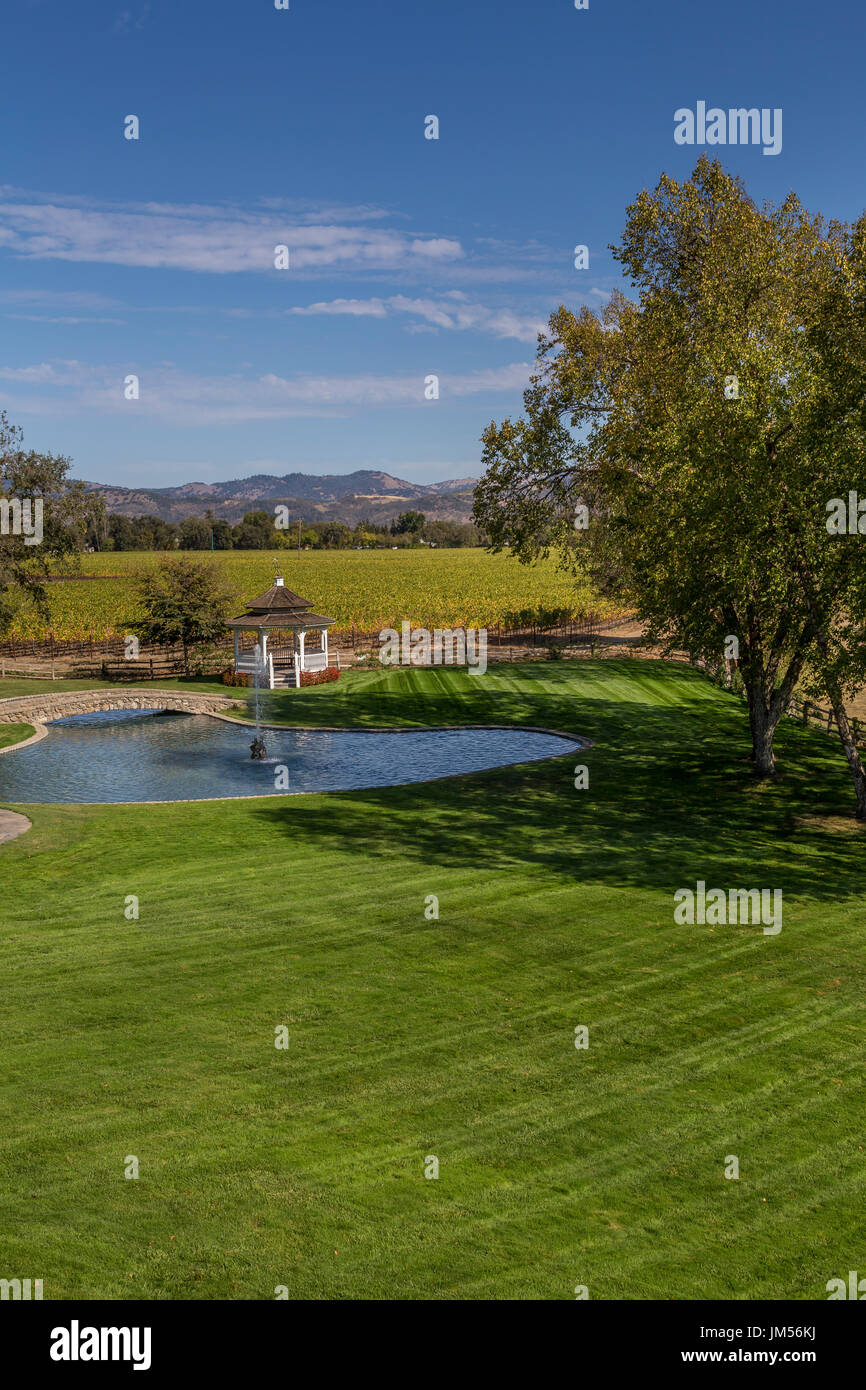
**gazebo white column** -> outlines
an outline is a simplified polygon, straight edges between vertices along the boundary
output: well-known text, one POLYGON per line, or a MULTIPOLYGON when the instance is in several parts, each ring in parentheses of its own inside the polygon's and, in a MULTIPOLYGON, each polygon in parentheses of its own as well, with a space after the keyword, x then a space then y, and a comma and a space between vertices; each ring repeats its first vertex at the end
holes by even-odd
POLYGON ((305 669, 305 643, 306 629, 299 629, 299 645, 300 667, 302 671, 305 669))
POLYGON ((328 664, 328 630, 324 626, 321 630, 321 648, 324 658, 326 668, 328 664))

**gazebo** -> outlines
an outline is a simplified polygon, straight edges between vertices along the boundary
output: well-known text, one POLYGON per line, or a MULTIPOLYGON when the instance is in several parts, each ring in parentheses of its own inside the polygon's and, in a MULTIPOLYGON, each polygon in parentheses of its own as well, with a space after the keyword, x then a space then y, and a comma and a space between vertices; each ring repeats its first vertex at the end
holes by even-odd
POLYGON ((277 572, 273 586, 247 604, 245 613, 230 620, 227 625, 234 633, 234 670, 251 675, 256 671, 257 657, 255 648, 242 647, 242 634, 254 633, 259 650, 259 668, 263 684, 271 688, 301 686, 301 673, 323 671, 328 665, 328 629, 336 620, 313 612, 311 603, 285 586, 282 576, 277 572), (309 631, 321 632, 319 650, 306 650, 306 638, 309 631))

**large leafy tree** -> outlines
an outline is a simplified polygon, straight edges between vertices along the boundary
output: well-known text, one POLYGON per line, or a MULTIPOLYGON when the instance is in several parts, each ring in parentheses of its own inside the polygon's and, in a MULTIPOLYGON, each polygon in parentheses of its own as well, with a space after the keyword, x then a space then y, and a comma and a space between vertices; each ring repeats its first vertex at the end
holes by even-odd
POLYGON ((226 622, 234 596, 222 587, 215 566, 186 556, 161 561, 155 568, 144 573, 138 581, 137 588, 143 616, 130 625, 146 644, 182 645, 185 674, 190 673, 190 649, 197 645, 215 642, 227 632, 226 622))
MULTIPOLYGON (((653 640, 719 662, 734 650, 748 697, 755 769, 763 776, 774 772, 773 734, 795 688, 806 672, 838 697, 856 680, 863 647, 858 621, 858 573, 863 561, 855 538, 830 538, 825 525, 827 501, 866 485, 865 225, 825 227, 790 196, 779 206, 758 207, 717 162, 702 158, 689 182, 664 177, 629 208, 622 243, 613 250, 638 293, 634 301, 615 293, 603 312, 554 312, 525 398, 526 418, 491 424, 484 436, 485 475, 476 492, 475 517, 497 546, 509 545, 526 562, 552 549, 587 568, 602 589, 634 604, 653 640)), ((848 746, 861 815, 866 809, 857 750, 848 746)))
POLYGON ((52 571, 74 567, 90 536, 105 530, 105 509, 101 498, 87 492, 83 483, 68 480, 69 460, 65 457, 24 449, 22 431, 11 424, 5 412, 0 412, 0 502, 4 502, 5 534, 0 533, 0 634, 7 631, 22 602, 29 600, 43 619, 50 619, 46 584, 52 571), (16 532, 14 507, 23 507, 30 520, 31 537, 16 532), (36 526, 37 502, 42 505, 41 541, 36 526))

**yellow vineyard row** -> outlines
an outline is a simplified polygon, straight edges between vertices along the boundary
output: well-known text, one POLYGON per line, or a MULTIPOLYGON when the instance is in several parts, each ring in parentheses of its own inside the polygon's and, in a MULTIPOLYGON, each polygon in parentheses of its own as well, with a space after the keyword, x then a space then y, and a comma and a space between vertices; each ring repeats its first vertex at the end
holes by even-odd
MULTIPOLYGON (((552 560, 525 567, 506 554, 492 555, 482 550, 422 550, 281 552, 279 560, 286 584, 310 600, 315 610, 335 618, 338 628, 375 629, 409 621, 419 627, 489 627, 512 622, 517 614, 563 611, 578 617, 590 610, 609 613, 611 608, 594 599, 590 586, 560 571, 552 560)), ((50 585, 50 622, 44 623, 29 609, 20 610, 11 633, 21 639, 75 640, 121 635, 138 615, 135 577, 163 557, 147 552, 111 552, 83 557, 77 577, 62 577, 50 585)), ((274 580, 275 558, 268 552, 207 552, 200 557, 213 566, 216 580, 236 594, 238 612, 246 600, 268 588, 274 580)))

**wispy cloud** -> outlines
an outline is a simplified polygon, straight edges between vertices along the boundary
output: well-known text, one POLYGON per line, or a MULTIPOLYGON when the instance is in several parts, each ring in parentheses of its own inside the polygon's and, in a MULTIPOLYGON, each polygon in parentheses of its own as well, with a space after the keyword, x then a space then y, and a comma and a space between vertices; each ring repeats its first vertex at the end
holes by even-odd
POLYGON ((0 290, 0 305, 25 306, 49 309, 74 309, 84 311, 114 310, 124 308, 122 301, 97 293, 78 291, 63 291, 35 288, 27 289, 26 288, 0 290))
POLYGON ((123 33, 142 29, 150 13, 150 4, 146 1, 141 9, 126 8, 117 15, 113 27, 114 33, 123 33))
MULTIPOLYGON (((234 373, 223 376, 203 376, 180 372, 165 364, 149 369, 126 365, 98 366, 70 360, 32 364, 25 367, 0 367, 0 382, 19 389, 12 394, 0 393, 0 403, 19 414, 62 415, 84 411, 100 414, 127 414, 182 426, 208 426, 301 417, 339 417, 371 409, 392 408, 437 409, 438 403, 425 400, 425 377, 411 374, 298 375, 287 378, 271 373, 255 377, 234 373), (123 379, 132 372, 140 376, 140 400, 128 401, 124 398, 123 379)), ((442 402, 485 394, 518 393, 527 385, 532 366, 526 362, 462 373, 439 375, 442 402)))
POLYGON ((58 325, 106 324, 120 326, 125 325, 125 320, 103 316, 58 316, 14 313, 5 315, 11 320, 58 325))
POLYGON ((453 291, 440 298, 410 298, 400 295, 385 298, 357 299, 339 299, 295 307, 288 312, 294 315, 343 315, 383 319, 395 315, 407 315, 432 327, 447 330, 471 330, 490 333, 499 338, 533 342, 548 323, 540 316, 521 314, 509 309, 499 309, 472 302, 461 292, 453 291))
POLYGON ((360 208, 354 221, 351 209, 342 221, 317 220, 309 208, 296 215, 270 203, 249 209, 200 205, 96 205, 80 199, 25 199, 0 190, 0 246, 21 260, 56 260, 220 273, 249 271, 274 272, 275 246, 289 246, 292 273, 301 275, 339 269, 361 272, 433 267, 460 260, 465 254, 460 242, 452 237, 412 234, 400 229, 371 225, 373 210, 360 208))

